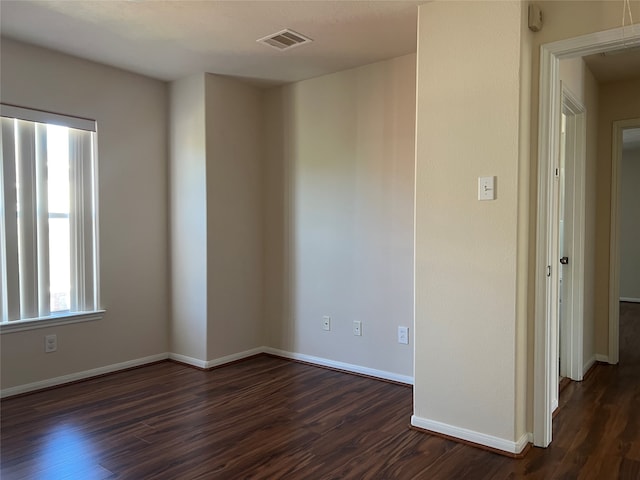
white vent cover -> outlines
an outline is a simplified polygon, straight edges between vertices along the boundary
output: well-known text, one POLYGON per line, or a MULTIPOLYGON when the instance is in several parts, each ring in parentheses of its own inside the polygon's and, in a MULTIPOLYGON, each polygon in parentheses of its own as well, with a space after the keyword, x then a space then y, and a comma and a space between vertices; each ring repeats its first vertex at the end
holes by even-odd
POLYGON ((257 42, 262 43, 278 50, 284 51, 313 41, 313 40, 307 37, 289 29, 285 29, 273 34, 269 35, 257 40, 257 42))

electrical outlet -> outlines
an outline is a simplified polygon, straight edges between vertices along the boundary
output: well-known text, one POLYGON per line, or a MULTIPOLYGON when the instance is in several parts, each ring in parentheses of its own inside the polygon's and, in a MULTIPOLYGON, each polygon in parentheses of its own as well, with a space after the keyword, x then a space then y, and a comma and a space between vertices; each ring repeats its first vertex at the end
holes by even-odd
POLYGON ((398 343, 403 344, 408 344, 409 342, 409 327, 400 326, 399 325, 397 334, 398 336, 398 343))
POLYGON ((323 316, 322 321, 322 326, 323 330, 328 331, 332 330, 331 329, 331 317, 329 316, 323 316))
POLYGON ((354 321, 353 324, 353 334, 356 336, 361 336, 362 334, 362 330, 361 321, 354 321))
POLYGON ((46 335, 45 338, 45 353, 51 353, 57 351, 57 336, 54 334, 50 335, 46 335))

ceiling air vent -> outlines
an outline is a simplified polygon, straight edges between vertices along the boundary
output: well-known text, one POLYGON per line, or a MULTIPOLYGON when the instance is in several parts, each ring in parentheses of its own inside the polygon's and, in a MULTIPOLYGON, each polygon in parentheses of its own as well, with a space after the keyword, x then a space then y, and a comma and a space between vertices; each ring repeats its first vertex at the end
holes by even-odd
POLYGON ((313 42, 310 38, 288 29, 283 30, 257 40, 257 42, 265 44, 275 49, 283 51, 308 43, 313 42))

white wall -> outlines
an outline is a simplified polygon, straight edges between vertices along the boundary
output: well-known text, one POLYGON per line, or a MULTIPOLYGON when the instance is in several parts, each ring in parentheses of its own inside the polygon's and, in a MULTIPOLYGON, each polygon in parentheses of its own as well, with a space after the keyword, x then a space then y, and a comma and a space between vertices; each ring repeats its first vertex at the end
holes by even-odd
POLYGON ((263 228, 263 174, 262 91, 233 79, 207 74, 205 78, 206 98, 206 139, 207 147, 206 170, 207 250, 207 359, 211 360, 263 346, 263 228))
POLYGON ((270 90, 266 96, 265 124, 267 133, 266 208, 266 285, 265 311, 269 328, 267 339, 269 345, 276 348, 407 376, 412 376, 413 331, 409 346, 397 344, 397 325, 412 327, 413 285, 413 225, 415 54, 270 90), (353 320, 362 321, 362 337, 353 336, 353 320), (331 331, 323 331, 321 323, 323 315, 331 316, 331 331))
POLYGON ((640 148, 630 149, 623 150, 622 158, 622 168, 620 208, 620 297, 640 302, 640 187, 640 148))
POLYGON ((171 245, 171 321, 170 336, 172 353, 203 361, 207 359, 207 189, 206 181, 207 141, 205 122, 205 74, 199 74, 171 83, 170 90, 170 221, 171 245))
POLYGON ((238 81, 210 74, 199 74, 171 83, 171 161, 172 301, 172 353, 185 356, 179 359, 202 366, 209 362, 263 346, 262 287, 263 274, 262 167, 263 151, 261 91, 238 81))
POLYGON ((0 100, 6 103, 95 119, 98 125, 101 291, 102 303, 107 312, 103 320, 1 335, 1 377, 2 389, 163 353, 168 350, 169 286, 167 203, 167 90, 166 83, 3 38, 0 47, 0 100), (58 352, 44 354, 44 336, 52 333, 58 335, 58 352))
POLYGON ((16 42, 2 40, 2 101, 97 119, 99 132, 102 271, 102 298, 107 311, 104 321, 2 335, 2 389, 171 351, 201 364, 265 345, 411 377, 413 345, 403 346, 396 343, 396 326, 412 326, 413 204, 415 55, 411 55, 267 92, 215 75, 199 74, 174 82, 168 87, 165 83, 16 42), (43 335, 57 332, 60 351, 44 356, 43 335), (322 332, 319 319, 326 312, 334 317, 332 332, 322 332), (297 308, 293 317, 282 317, 272 307, 289 301, 286 308, 297 308), (328 160, 330 178, 315 177, 315 168, 328 160), (285 210, 279 210, 276 201, 287 192, 295 192, 285 210), (363 337, 352 336, 351 320, 363 321, 363 337), (296 283, 288 286, 290 265, 296 265, 296 283), (320 223, 328 237, 315 236, 320 223), (265 168, 265 145, 272 165, 265 168), (327 190, 318 189, 317 179, 324 181, 327 190), (265 281, 271 294, 264 295, 265 281))

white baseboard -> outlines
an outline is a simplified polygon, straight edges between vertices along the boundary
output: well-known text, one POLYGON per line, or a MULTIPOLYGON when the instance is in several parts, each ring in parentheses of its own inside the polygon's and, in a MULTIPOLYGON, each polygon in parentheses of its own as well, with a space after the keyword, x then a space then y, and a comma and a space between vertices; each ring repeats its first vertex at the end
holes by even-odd
POLYGON ((265 347, 258 347, 252 349, 206 361, 183 355, 174 353, 169 353, 168 358, 175 361, 200 368, 206 369, 225 364, 259 354, 264 353, 265 347))
POLYGON ((519 438, 517 442, 515 442, 515 451, 513 452, 509 452, 512 453, 518 454, 520 453, 526 448, 529 443, 533 443, 533 434, 528 432, 526 432, 519 438))
POLYGON ((607 355, 599 354, 595 354, 595 360, 599 362, 605 363, 609 363, 609 358, 607 355))
POLYGON ((165 353, 150 356, 92 369, 31 383, 3 389, 0 392, 0 398, 8 397, 41 389, 60 385, 121 370, 167 359, 170 356, 166 353, 165 353))
POLYGON ((264 347, 256 347, 256 348, 233 354, 207 361, 205 368, 210 368, 221 365, 229 363, 259 354, 264 353, 264 347))
POLYGON ((557 398, 553 399, 552 398, 551 407, 551 411, 554 412, 558 408, 559 404, 559 399, 557 398))
POLYGON ((640 303, 640 298, 624 297, 620 297, 619 301, 622 302, 640 303))
POLYGON ((264 347, 263 352, 282 357, 302 361, 321 366, 323 366, 354 373, 360 374, 410 385, 414 385, 414 378, 410 376, 402 375, 390 372, 332 360, 329 359, 285 351, 269 347, 264 347))
POLYGON ((170 360, 174 360, 178 362, 204 369, 207 363, 206 361, 183 355, 175 353, 168 353, 168 357, 170 360))
POLYGON ((455 426, 450 425, 440 422, 419 417, 413 415, 411 418, 411 425, 420 428, 463 440, 512 454, 517 454, 521 453, 529 442, 533 434, 525 433, 515 442, 490 435, 455 426))
POLYGON ((597 359, 595 353, 591 358, 587 360, 587 361, 583 366, 583 377, 590 369, 596 362, 597 359))
POLYGON ((206 361, 175 353, 164 353, 84 371, 31 383, 8 388, 0 390, 0 398, 2 398, 60 385, 109 373, 162 360, 169 359, 182 363, 204 369, 211 368, 262 353, 268 353, 286 358, 304 361, 313 364, 365 375, 406 384, 413 385, 413 377, 401 375, 389 372, 302 354, 289 352, 268 347, 258 347, 249 350, 206 361))

